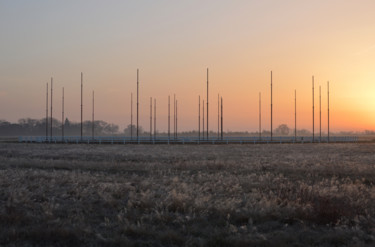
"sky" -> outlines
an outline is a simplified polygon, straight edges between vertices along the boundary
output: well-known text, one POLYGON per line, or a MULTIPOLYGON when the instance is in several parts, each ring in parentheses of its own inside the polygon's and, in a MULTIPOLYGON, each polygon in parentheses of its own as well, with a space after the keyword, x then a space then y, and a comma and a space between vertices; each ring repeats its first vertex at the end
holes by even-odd
POLYGON ((157 100, 157 131, 167 131, 168 95, 170 95, 173 115, 173 94, 178 100, 178 127, 180 131, 198 130, 198 97, 206 101, 206 71, 209 67, 209 129, 217 130, 218 93, 223 99, 224 131, 257 131, 259 121, 259 92, 261 97, 262 130, 270 129, 270 73, 273 72, 273 127, 285 124, 294 129, 294 91, 297 95, 297 128, 312 130, 312 75, 315 83, 315 130, 319 130, 319 87, 321 87, 321 119, 323 132, 327 131, 327 80, 330 84, 330 130, 335 131, 350 131, 375 130, 375 25, 375 0, 319 0, 313 1, 295 0, 275 1, 230 0, 182 1, 167 0, 109 1, 86 0, 44 1, 0 0, 0 119, 14 122, 27 117, 40 119, 45 117, 46 85, 53 78, 53 116, 61 121, 62 87, 65 91, 65 116, 72 121, 80 121, 80 74, 83 73, 84 90, 83 94, 84 120, 91 120, 92 92, 95 91, 95 118, 118 124, 122 130, 130 123, 131 92, 133 95, 133 121, 136 117, 136 72, 139 67, 140 97, 140 124, 145 130, 149 129, 150 97, 157 100))

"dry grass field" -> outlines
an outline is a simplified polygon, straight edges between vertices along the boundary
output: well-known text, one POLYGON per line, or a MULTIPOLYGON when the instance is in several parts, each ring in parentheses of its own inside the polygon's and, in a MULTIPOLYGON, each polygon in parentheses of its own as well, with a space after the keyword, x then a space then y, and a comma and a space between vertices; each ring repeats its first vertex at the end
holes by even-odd
POLYGON ((126 246, 375 246, 375 144, 311 144, 241 145, 81 145, 0 143, 0 246, 70 246, 74 245, 105 246, 121 245, 126 246))

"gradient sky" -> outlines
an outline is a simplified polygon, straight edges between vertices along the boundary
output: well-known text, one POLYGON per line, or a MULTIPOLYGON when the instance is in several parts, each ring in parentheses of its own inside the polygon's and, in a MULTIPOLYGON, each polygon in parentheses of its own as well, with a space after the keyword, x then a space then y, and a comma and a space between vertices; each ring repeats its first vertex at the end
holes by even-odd
POLYGON ((284 123, 294 128, 294 90, 297 89, 297 102, 298 128, 312 129, 312 75, 315 75, 315 108, 316 130, 319 123, 319 86, 322 85, 322 129, 326 132, 327 122, 327 81, 330 81, 331 127, 333 131, 375 129, 375 15, 375 0, 327 0, 305 1, 297 0, 275 1, 228 0, 184 1, 165 0, 133 1, 98 1, 94 0, 34 1, 0 1, 0 119, 5 119, 12 122, 24 117, 41 118, 45 116, 45 85, 54 77, 54 117, 61 119, 61 90, 65 86, 65 114, 70 120, 80 121, 80 73, 84 72, 84 120, 91 120, 91 94, 95 90, 96 118, 115 123, 122 129, 130 122, 130 93, 136 93, 136 69, 140 68, 140 123, 147 131, 149 124, 149 99, 154 96, 157 100, 157 130, 166 131, 168 95, 177 94, 179 109, 179 130, 197 130, 198 96, 206 97, 206 67, 210 69, 210 129, 217 130, 217 94, 223 95, 224 103, 224 130, 242 130, 253 131, 258 129, 258 93, 262 92, 262 115, 263 129, 270 129, 270 71, 273 70, 274 94, 274 126, 284 123))

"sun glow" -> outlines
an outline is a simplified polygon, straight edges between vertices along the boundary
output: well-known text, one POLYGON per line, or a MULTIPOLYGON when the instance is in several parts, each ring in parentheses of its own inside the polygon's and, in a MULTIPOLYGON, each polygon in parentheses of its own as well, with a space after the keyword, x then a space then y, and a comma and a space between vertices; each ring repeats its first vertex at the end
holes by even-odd
POLYGON ((374 1, 364 1, 361 5, 353 1, 338 4, 334 1, 297 2, 293 1, 281 2, 275 1, 256 2, 252 1, 228 2, 209 1, 204 3, 166 1, 169 3, 154 3, 150 5, 140 2, 125 2, 112 5, 101 3, 92 4, 89 12, 85 3, 26 4, 22 7, 11 2, 2 5, 1 11, 2 44, 0 48, 0 111, 1 117, 14 122, 21 118, 44 118, 45 83, 53 76, 55 91, 54 101, 56 113, 61 106, 61 87, 65 88, 66 117, 74 121, 80 121, 80 94, 79 90, 80 72, 84 72, 84 119, 90 119, 91 91, 95 90, 96 100, 96 118, 120 125, 120 130, 130 123, 130 93, 136 94, 136 69, 140 68, 140 122, 147 129, 149 116, 149 97, 157 98, 158 126, 161 132, 167 129, 167 98, 176 94, 179 104, 180 130, 197 130, 198 106, 198 96, 206 100, 206 67, 210 69, 210 92, 209 97, 210 129, 215 129, 217 124, 217 94, 222 95, 224 103, 224 129, 236 131, 258 131, 259 104, 259 91, 262 95, 262 129, 270 129, 270 70, 274 73, 273 83, 274 125, 285 124, 294 128, 294 90, 297 90, 297 128, 312 130, 312 98, 311 77, 315 75, 315 120, 318 121, 318 87, 322 89, 322 127, 327 124, 327 81, 331 81, 331 130, 350 130, 375 129, 374 111, 375 75, 373 64, 375 53, 375 21, 373 17, 374 1))

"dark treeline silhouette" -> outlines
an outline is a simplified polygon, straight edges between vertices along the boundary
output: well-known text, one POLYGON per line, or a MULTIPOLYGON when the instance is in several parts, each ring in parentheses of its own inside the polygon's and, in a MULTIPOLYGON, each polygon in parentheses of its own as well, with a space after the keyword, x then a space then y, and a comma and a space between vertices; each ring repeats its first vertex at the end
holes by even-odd
MULTIPOLYGON (((46 136, 46 123, 45 118, 41 119, 23 118, 16 123, 12 123, 5 120, 0 120, 0 136, 46 136)), ((94 136, 125 136, 130 137, 132 131, 132 136, 136 138, 137 131, 135 125, 131 126, 130 123, 124 130, 120 131, 119 126, 115 124, 104 122, 106 121, 98 120, 94 122, 94 136)), ((80 122, 71 122, 67 117, 64 122, 64 136, 80 136, 80 122)), ((294 136, 294 128, 289 128, 286 124, 282 124, 273 130, 275 136, 294 136)), ((258 136, 260 132, 236 131, 227 130, 223 136, 240 137, 258 136)), ((358 136, 365 135, 375 135, 375 131, 370 130, 366 130, 362 132, 344 131, 330 134, 341 136, 349 136, 354 135, 358 136)), ((53 118, 53 136, 61 136, 62 132, 62 126, 61 121, 53 118)), ((83 136, 92 136, 92 121, 83 121, 83 136)), ((191 131, 182 131, 178 133, 179 136, 190 137, 197 137, 199 133, 195 130, 191 131)), ((297 129, 297 136, 310 136, 312 135, 311 131, 304 129, 297 129)), ((149 132, 143 130, 142 126, 139 126, 139 136, 150 136, 149 132)), ((169 133, 156 131, 156 135, 160 137, 167 137, 169 133)), ((270 130, 263 130, 261 135, 265 137, 270 136, 270 130)), ((211 130, 208 135, 213 138, 213 137, 217 136, 217 132, 211 130)), ((48 136, 50 133, 50 119, 48 119, 48 136)), ((322 136, 326 136, 326 132, 322 132, 322 136)), ((171 138, 173 138, 173 134, 171 131, 171 138)), ((201 137, 203 140, 203 135, 201 132, 201 137)))
MULTIPOLYGON (((24 118, 15 123, 11 123, 4 120, 0 120, 0 136, 46 136, 46 122, 45 118, 39 119, 24 118)), ((119 129, 118 125, 108 123, 104 121, 99 120, 94 122, 95 135, 102 136, 118 134, 119 129)), ((80 122, 72 122, 66 117, 64 124, 64 136, 80 136, 80 122)), ((53 119, 52 124, 52 132, 54 136, 61 136, 62 132, 62 122, 56 119, 53 119)), ((88 136, 92 135, 92 121, 83 121, 83 135, 88 136)), ((50 133, 50 119, 48 119, 48 136, 50 133)))

